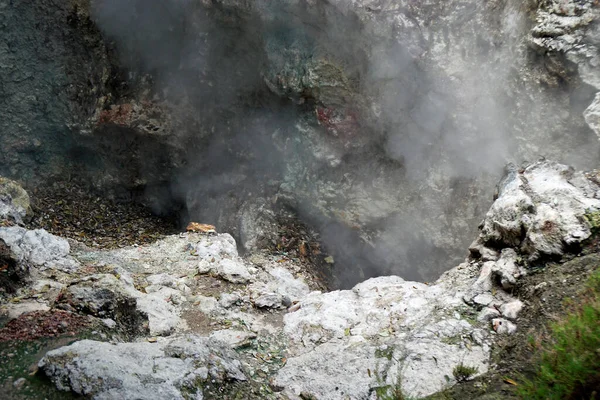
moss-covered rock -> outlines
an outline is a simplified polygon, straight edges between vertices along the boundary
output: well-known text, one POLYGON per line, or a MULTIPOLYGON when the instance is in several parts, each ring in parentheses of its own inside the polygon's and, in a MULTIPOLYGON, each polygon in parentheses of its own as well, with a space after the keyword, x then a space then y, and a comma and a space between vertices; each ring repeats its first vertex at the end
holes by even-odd
POLYGON ((0 220, 8 219, 18 223, 20 223, 31 218, 33 213, 31 208, 29 194, 16 182, 0 176, 0 220))

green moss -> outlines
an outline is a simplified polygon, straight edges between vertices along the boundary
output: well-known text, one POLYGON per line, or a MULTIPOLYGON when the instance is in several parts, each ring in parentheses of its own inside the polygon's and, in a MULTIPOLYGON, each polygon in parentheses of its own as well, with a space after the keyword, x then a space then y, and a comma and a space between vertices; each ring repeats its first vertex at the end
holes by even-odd
MULTIPOLYGON (((580 297, 579 301, 573 303, 569 315, 554 323, 550 327, 551 333, 548 341, 542 348, 542 354, 534 377, 530 379, 524 379, 524 383, 519 387, 518 394, 525 399, 592 399, 599 398, 600 378, 600 269, 593 273, 588 282, 585 291, 580 297)), ((596 224, 600 219, 594 219, 596 224)))
POLYGON ((34 341, 13 341, 0 343, 0 357, 3 361, 0 364, 0 379, 3 389, 7 391, 2 398, 15 398, 36 400, 49 399, 47 400, 71 399, 80 398, 77 396, 67 392, 61 392, 40 372, 36 373, 38 361, 44 356, 47 351, 69 344, 76 340, 73 338, 54 338, 52 339, 41 339, 34 341), (14 387, 12 383, 20 378, 24 378, 26 383, 20 388, 14 387))
POLYGON ((600 211, 594 211, 588 210, 584 215, 584 217, 590 228, 593 234, 594 233, 598 233, 600 230, 600 211))
POLYGON ((6 178, 0 177, 0 195, 3 194, 10 196, 13 204, 25 210, 27 214, 31 214, 30 198, 26 191, 17 183, 6 178))

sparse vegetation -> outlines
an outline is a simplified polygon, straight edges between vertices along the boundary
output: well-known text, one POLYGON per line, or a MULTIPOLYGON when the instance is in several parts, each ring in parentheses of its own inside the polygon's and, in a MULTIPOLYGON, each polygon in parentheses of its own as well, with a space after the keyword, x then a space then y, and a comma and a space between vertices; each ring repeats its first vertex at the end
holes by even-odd
POLYGON ((462 363, 458 364, 453 370, 453 375, 457 382, 464 382, 466 381, 478 372, 478 369, 474 367, 467 366, 462 363))
POLYGON ((591 275, 584 293, 580 297, 579 301, 572 302, 569 314, 551 325, 549 340, 545 340, 540 346, 542 351, 541 359, 535 376, 521 384, 518 393, 522 399, 600 399, 600 343, 600 268, 591 275))
POLYGON ((588 210, 585 214, 584 216, 592 232, 593 233, 597 233, 600 229, 600 212, 598 211, 588 210))
POLYGON ((376 387, 373 389, 376 395, 377 400, 410 400, 404 393, 402 389, 402 385, 401 378, 400 374, 397 375, 395 384, 391 385, 384 384, 386 379, 375 372, 377 381, 380 386, 376 387))

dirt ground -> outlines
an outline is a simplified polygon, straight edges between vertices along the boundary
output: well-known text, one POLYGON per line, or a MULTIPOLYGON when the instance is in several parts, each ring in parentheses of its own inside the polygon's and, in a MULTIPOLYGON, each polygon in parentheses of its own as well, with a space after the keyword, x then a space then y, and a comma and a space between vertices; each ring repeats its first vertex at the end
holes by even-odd
POLYGON ((27 229, 45 229, 51 233, 62 237, 69 238, 82 242, 91 247, 102 248, 114 248, 137 244, 151 243, 169 234, 180 232, 176 217, 160 217, 153 215, 150 210, 139 204, 132 202, 119 202, 110 200, 97 195, 86 189, 81 185, 71 182, 56 182, 46 187, 26 187, 31 199, 34 215, 32 219, 27 225, 27 229))

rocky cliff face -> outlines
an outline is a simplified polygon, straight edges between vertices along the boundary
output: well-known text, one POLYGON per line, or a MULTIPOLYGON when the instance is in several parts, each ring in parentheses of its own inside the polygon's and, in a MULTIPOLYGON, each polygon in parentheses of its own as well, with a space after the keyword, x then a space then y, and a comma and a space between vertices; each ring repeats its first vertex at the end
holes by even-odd
POLYGON ((458 261, 488 204, 503 165, 544 155, 588 168, 597 161, 596 119, 597 8, 592 2, 436 1, 405 1, 261 2, 226 1, 153 3, 144 9, 137 1, 119 2, 103 1, 70 1, 60 6, 40 1, 33 7, 5 2, 3 29, 9 39, 2 55, 6 67, 3 141, 4 172, 23 179, 74 176, 115 197, 141 199, 160 213, 183 207, 187 216, 215 224, 233 233, 247 251, 272 240, 273 208, 291 207, 319 230, 334 254, 341 284, 350 286, 364 278, 394 272, 413 279, 431 280, 458 261))

